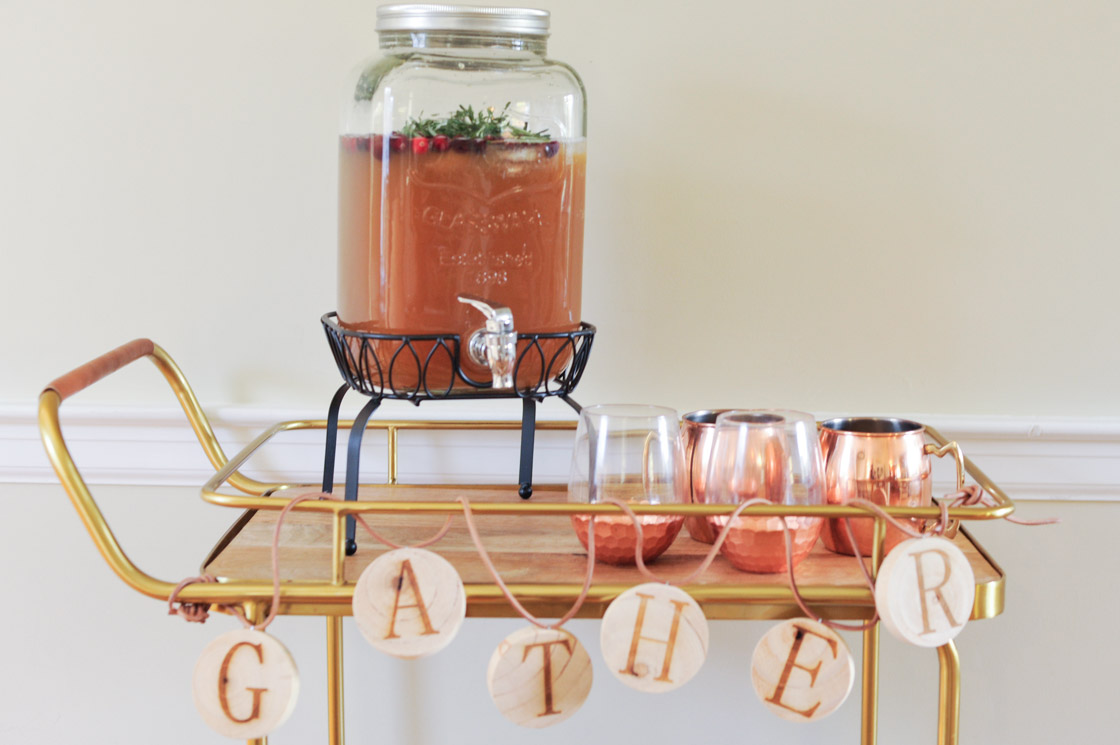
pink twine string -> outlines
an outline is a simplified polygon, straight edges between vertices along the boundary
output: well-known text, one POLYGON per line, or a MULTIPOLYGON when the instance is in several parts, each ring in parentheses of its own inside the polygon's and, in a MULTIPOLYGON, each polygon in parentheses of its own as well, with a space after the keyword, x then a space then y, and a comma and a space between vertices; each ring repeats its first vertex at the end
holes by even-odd
MULTIPOLYGON (((794 564, 792 560, 792 538, 784 516, 782 519, 787 562, 787 570, 790 589, 800 609, 810 618, 815 618, 821 623, 833 629, 852 631, 865 631, 875 626, 879 619, 877 607, 869 621, 857 624, 849 624, 824 618, 817 614, 813 613, 800 593, 794 574, 794 564)), ((856 541, 848 518, 843 518, 843 523, 851 545, 855 554, 856 561, 873 596, 875 592, 875 582, 863 560, 856 541)))
MULTIPOLYGON (((376 540, 394 549, 406 548, 405 546, 397 544, 387 539, 374 530, 361 515, 354 515, 356 521, 376 540)), ((434 544, 444 537, 451 527, 453 515, 449 514, 444 524, 440 530, 432 537, 426 540, 407 546, 413 548, 422 548, 434 544)))
POLYGON ((497 585, 512 607, 530 623, 542 629, 559 629, 569 620, 575 616, 585 600, 591 587, 595 560, 595 515, 590 516, 588 534, 588 550, 587 569, 582 590, 570 609, 565 615, 553 624, 545 624, 530 613, 517 599, 505 584, 482 543, 481 538, 474 521, 469 501, 466 497, 459 497, 457 501, 461 502, 464 517, 468 530, 481 559, 497 585))
MULTIPOLYGON (((287 514, 299 503, 313 499, 322 500, 337 500, 338 498, 328 493, 321 492, 299 496, 293 499, 282 509, 276 523, 271 550, 271 557, 274 591, 269 614, 262 623, 253 628, 263 631, 274 619, 279 609, 280 591, 279 564, 279 543, 281 527, 287 514)), ((374 531, 360 515, 355 515, 358 522, 376 539, 393 548, 402 547, 389 541, 374 531)), ((443 537, 450 527, 452 515, 448 515, 444 525, 434 537, 416 545, 416 547, 430 545, 443 537)))
MULTIPOLYGON (((280 512, 274 530, 271 548, 271 564, 273 584, 273 594, 268 616, 258 625, 251 624, 239 608, 232 605, 220 605, 221 609, 237 617, 246 628, 264 631, 277 615, 280 602, 279 549, 280 531, 287 515, 297 504, 310 500, 339 499, 333 495, 321 492, 298 496, 289 501, 280 512)), ((168 597, 169 615, 179 615, 189 622, 204 623, 208 619, 211 604, 201 603, 181 603, 175 607, 179 593, 190 584, 219 582, 217 578, 209 574, 185 579, 176 586, 168 597)), ((356 520, 375 539, 391 548, 398 549, 404 547, 389 540, 375 531, 361 515, 355 515, 356 520)), ((449 514, 442 528, 431 538, 412 545, 419 548, 434 544, 444 537, 450 528, 453 515, 449 514)))
MULTIPOLYGON (((971 485, 960 491, 943 497, 942 504, 948 499, 952 506, 996 506, 995 501, 977 485, 971 485)), ((1027 526, 1039 526, 1057 524, 1061 522, 1059 518, 1045 518, 1034 520, 1029 520, 1007 515, 1003 519, 1015 524, 1027 526)))
MULTIPOLYGON (((642 575, 654 582, 673 585, 688 584, 695 580, 711 565, 739 515, 748 507, 759 504, 772 505, 771 501, 761 498, 754 498, 740 503, 730 515, 704 559, 693 572, 676 582, 670 582, 658 577, 648 569, 642 556, 643 537, 640 519, 624 501, 607 496, 604 500, 617 506, 631 519, 636 531, 635 557, 638 570, 642 575)), ((847 624, 822 618, 811 610, 799 590, 794 572, 791 532, 785 517, 780 517, 783 528, 789 586, 795 601, 807 617, 815 618, 825 625, 837 629, 853 631, 862 631, 872 627, 878 620, 877 610, 870 621, 857 625, 847 624)), ((874 582, 856 547, 856 560, 873 594, 874 582)), ((855 542, 850 524, 846 518, 844 524, 853 546, 855 542)))
MULTIPOLYGON (((505 597, 516 610, 531 623, 541 628, 558 629, 578 612, 590 590, 594 568, 595 544, 594 515, 589 519, 587 571, 581 592, 568 612, 554 624, 545 624, 529 613, 510 591, 500 576, 482 542, 467 498, 459 497, 466 525, 481 559, 505 597)), ((252 625, 238 607, 230 605, 218 606, 237 617, 245 627, 263 631, 277 616, 280 601, 279 546, 280 531, 287 514, 299 503, 313 499, 338 499, 332 495, 323 492, 299 496, 289 501, 281 511, 275 526, 271 548, 273 595, 268 616, 259 624, 252 625)), ((798 589, 792 558, 792 537, 785 517, 781 517, 783 528, 789 585, 795 601, 804 613, 833 628, 852 631, 864 631, 878 622, 877 610, 870 621, 857 625, 847 624, 822 618, 811 610, 798 589)), ((979 486, 971 485, 956 493, 948 495, 938 502, 941 513, 939 520, 927 533, 944 536, 950 528, 949 506, 994 505, 979 486)), ((184 579, 174 588, 168 599, 169 615, 179 615, 189 622, 204 623, 209 616, 210 604, 184 602, 175 607, 178 594, 189 584, 218 582, 212 574, 184 579)), ((694 571, 676 583, 690 584, 711 566, 735 521, 744 510, 755 504, 771 504, 767 500, 756 498, 739 504, 729 517, 706 556, 694 571)), ((642 556, 643 536, 640 519, 624 501, 608 497, 604 501, 614 504, 631 519, 636 531, 635 562, 639 573, 651 581, 666 584, 673 584, 655 575, 646 565, 642 556)), ((882 518, 905 534, 915 538, 921 538, 923 533, 890 515, 877 504, 857 497, 846 503, 867 510, 882 518)), ((874 582, 860 554, 848 517, 842 519, 857 561, 870 589, 874 592, 874 582)), ((375 531, 360 514, 354 518, 376 540, 394 549, 403 548, 375 531)), ((419 548, 431 545, 442 539, 450 528, 453 516, 449 515, 435 536, 412 545, 419 548)), ((1007 516, 1008 521, 1022 525, 1037 526, 1059 523, 1059 518, 1025 520, 1007 516)))
MULTIPOLYGON (((377 541, 393 549, 400 549, 406 547, 389 540, 372 528, 362 514, 353 514, 355 520, 377 541)), ((407 546, 413 548, 422 548, 434 544, 443 538, 451 527, 453 515, 448 514, 444 524, 438 532, 430 538, 407 546)), ((321 499, 339 500, 339 498, 330 493, 320 492, 316 496, 321 499)))
POLYGON ((660 578, 648 569, 642 556, 643 542, 643 531, 640 519, 633 511, 625 501, 612 497, 604 497, 602 501, 613 504, 618 507, 631 519, 636 531, 635 554, 635 562, 639 573, 654 582, 666 584, 688 584, 697 578, 709 567, 716 557, 730 530, 734 521, 744 509, 757 504, 771 504, 768 500, 757 498, 741 502, 731 514, 727 523, 721 530, 708 553, 698 567, 690 574, 674 583, 660 578))
POLYGON ((168 599, 168 615, 178 615, 184 618, 187 622, 204 623, 208 618, 211 605, 207 603, 197 603, 181 602, 177 608, 175 604, 179 592, 190 584, 199 583, 213 583, 219 580, 212 575, 206 574, 185 579, 174 588, 168 599))
MULTIPOLYGON (((280 595, 279 556, 279 543, 280 533, 285 517, 299 503, 313 499, 325 499, 331 496, 321 493, 316 493, 299 496, 289 501, 281 511, 276 523, 271 546, 271 565, 273 585, 273 594, 269 614, 260 624, 252 624, 238 607, 231 605, 223 605, 219 607, 237 617, 246 628, 262 631, 274 620, 278 612, 280 595)), ((168 599, 169 615, 180 615, 189 622, 203 623, 208 619, 210 605, 198 603, 181 603, 178 609, 173 606, 180 591, 187 586, 199 582, 209 583, 219 581, 211 575, 202 575, 184 580, 175 587, 168 599)))
MULTIPOLYGON (((915 529, 913 526, 890 515, 880 505, 861 498, 850 499, 846 504, 850 506, 857 506, 867 510, 882 518, 909 537, 918 538, 929 534, 943 536, 950 530, 955 520, 950 520, 948 514, 949 507, 982 505, 991 507, 995 504, 978 485, 969 485, 960 491, 948 495, 937 501, 941 514, 936 523, 924 533, 915 529)), ((1016 524, 1031 526, 1052 525, 1061 521, 1057 518, 1049 518, 1038 520, 1024 520, 1007 516, 1003 518, 1016 524)))

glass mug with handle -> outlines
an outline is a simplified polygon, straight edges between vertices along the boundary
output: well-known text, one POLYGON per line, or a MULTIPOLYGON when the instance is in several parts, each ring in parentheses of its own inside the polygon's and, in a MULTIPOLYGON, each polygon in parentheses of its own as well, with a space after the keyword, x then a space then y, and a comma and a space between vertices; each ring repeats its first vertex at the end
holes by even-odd
MULTIPOLYGON (((682 502, 686 488, 679 420, 674 409, 656 406, 615 404, 588 406, 582 409, 577 427, 568 492, 570 502, 597 504, 612 498, 633 504, 676 504, 682 502)), ((638 534, 630 517, 620 513, 595 516, 595 551, 597 560, 612 564, 633 564, 638 534)), ((642 527, 642 559, 651 562, 667 550, 680 531, 685 519, 681 515, 643 515, 638 517, 642 527)), ((576 515, 571 518, 577 536, 586 549, 588 543, 589 515, 576 515)))

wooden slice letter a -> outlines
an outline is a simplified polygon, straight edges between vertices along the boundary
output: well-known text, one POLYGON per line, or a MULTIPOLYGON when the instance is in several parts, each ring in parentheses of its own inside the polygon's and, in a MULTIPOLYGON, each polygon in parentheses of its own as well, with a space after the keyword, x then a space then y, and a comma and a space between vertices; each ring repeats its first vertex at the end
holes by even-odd
POLYGON ((891 634, 902 640, 921 647, 935 647, 943 645, 958 635, 970 617, 975 597, 975 578, 967 558, 950 540, 931 536, 903 541, 894 548, 883 561, 876 582, 875 601, 883 624, 891 634))
POLYGON ((205 648, 194 670, 192 689, 196 707, 207 725, 223 736, 244 740, 263 738, 282 725, 294 709, 299 689, 299 679, 295 664, 285 647, 274 638, 260 631, 242 629, 224 634, 213 641, 205 648))
POLYGON ((752 661, 752 682, 757 695, 773 713, 786 720, 803 722, 821 719, 836 710, 847 698, 854 680, 854 664, 846 644, 834 631, 818 622, 803 618, 785 621, 769 630, 757 644, 752 661))
POLYGON ((514 632, 502 642, 491 657, 487 674, 489 692, 500 712, 510 721, 526 727, 541 728, 555 724, 571 716, 583 703, 590 691, 592 680, 592 668, 589 656, 575 637, 563 630, 542 629, 534 626, 514 632))
POLYGON ((363 571, 355 587, 352 607, 355 620, 365 639, 378 650, 397 657, 409 659, 428 655, 447 647, 465 619, 466 605, 465 591, 460 577, 452 565, 437 554, 423 549, 404 548, 387 552, 376 559, 363 571))
POLYGON ((625 684, 642 692, 662 692, 675 689, 687 682, 698 672, 706 658, 709 636, 706 619, 698 604, 686 593, 678 588, 658 583, 648 583, 628 589, 612 602, 603 617, 600 637, 602 653, 609 670, 625 684))

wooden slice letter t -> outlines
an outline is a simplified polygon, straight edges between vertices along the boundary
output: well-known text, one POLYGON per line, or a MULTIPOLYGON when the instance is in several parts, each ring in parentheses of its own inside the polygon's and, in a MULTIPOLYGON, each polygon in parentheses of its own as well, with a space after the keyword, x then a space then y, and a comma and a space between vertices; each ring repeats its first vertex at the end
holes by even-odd
POLYGON ((586 651, 574 636, 565 631, 530 627, 513 633, 502 642, 491 657, 487 675, 488 686, 491 696, 502 715, 516 724, 534 728, 546 727, 568 718, 582 705, 590 690, 592 679, 592 665, 586 651))

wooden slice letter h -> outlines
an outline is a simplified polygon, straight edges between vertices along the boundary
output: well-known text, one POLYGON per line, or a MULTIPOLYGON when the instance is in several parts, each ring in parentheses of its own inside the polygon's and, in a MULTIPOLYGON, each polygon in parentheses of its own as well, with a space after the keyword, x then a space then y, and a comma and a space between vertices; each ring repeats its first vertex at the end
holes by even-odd
POLYGON ((600 636, 602 654, 612 673, 628 686, 644 692, 664 692, 680 687, 696 674, 705 661, 709 637, 706 619, 697 603, 684 590, 661 583, 648 583, 628 589, 612 602, 603 617, 600 636))

